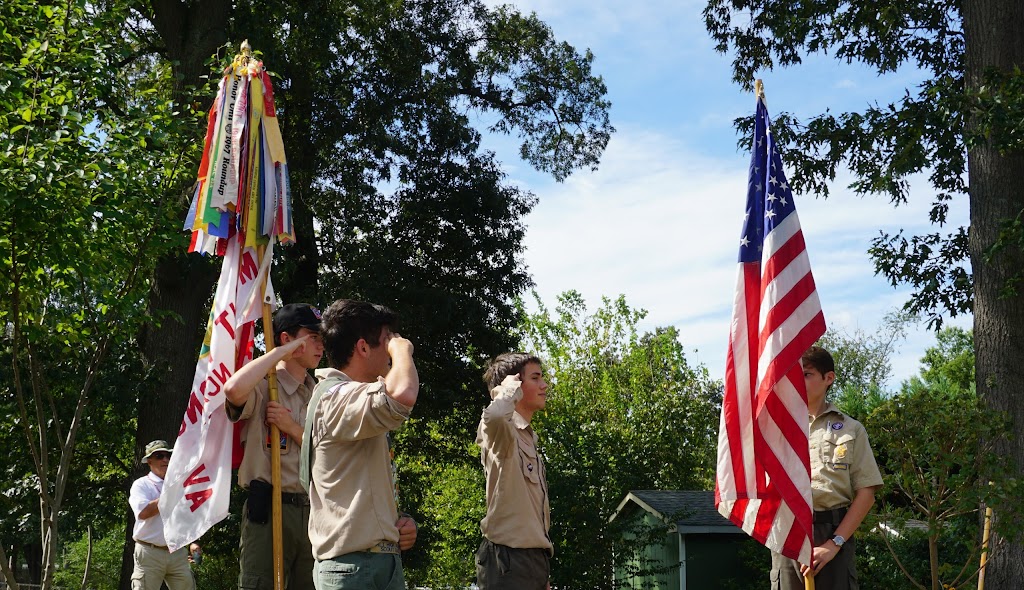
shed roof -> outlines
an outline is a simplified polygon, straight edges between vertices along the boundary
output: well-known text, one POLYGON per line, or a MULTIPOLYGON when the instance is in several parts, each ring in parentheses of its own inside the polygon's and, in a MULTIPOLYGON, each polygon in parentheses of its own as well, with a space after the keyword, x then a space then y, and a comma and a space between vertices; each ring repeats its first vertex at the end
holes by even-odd
POLYGON ((619 505, 611 519, 616 519, 630 504, 635 504, 650 513, 664 520, 673 522, 681 532, 703 530, 707 532, 722 532, 743 534, 742 530, 720 514, 715 507, 713 491, 674 490, 634 490, 629 492, 619 505))

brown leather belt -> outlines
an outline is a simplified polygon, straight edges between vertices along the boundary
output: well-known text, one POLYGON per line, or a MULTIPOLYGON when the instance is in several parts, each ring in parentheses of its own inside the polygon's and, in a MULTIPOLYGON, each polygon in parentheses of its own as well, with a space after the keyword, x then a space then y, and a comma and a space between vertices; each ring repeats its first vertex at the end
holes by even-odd
POLYGON ((135 540, 135 542, 151 548, 158 549, 166 551, 170 551, 167 546, 158 545, 154 544, 144 541, 139 540, 135 540))

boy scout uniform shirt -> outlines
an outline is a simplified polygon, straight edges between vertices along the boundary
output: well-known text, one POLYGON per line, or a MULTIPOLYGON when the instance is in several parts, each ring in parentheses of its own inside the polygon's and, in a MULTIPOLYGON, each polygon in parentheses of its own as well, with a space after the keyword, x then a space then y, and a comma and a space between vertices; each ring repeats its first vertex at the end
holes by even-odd
POLYGON ((809 416, 810 428, 809 433, 813 510, 818 511, 830 510, 851 505, 858 489, 882 485, 883 481, 871 449, 865 428, 860 422, 843 414, 830 402, 818 417, 809 416))
MULTIPOLYGON (((266 413, 269 395, 269 382, 265 378, 255 388, 241 408, 225 402, 225 407, 230 421, 248 420, 242 429, 241 438, 245 451, 238 473, 238 484, 247 489, 252 480, 258 479, 271 484, 270 449, 267 444, 271 428, 266 423, 266 413)), ((303 382, 299 382, 286 371, 278 370, 276 374, 278 382, 278 402, 290 411, 292 419, 301 426, 304 426, 309 401, 317 381, 307 374, 303 382)), ((282 493, 305 493, 299 482, 299 462, 302 439, 296 440, 281 433, 282 438, 287 438, 286 446, 281 451, 281 471, 282 493)))
POLYGON ((550 524, 550 514, 544 465, 537 448, 537 437, 527 421, 515 411, 515 405, 522 396, 522 389, 499 385, 498 392, 488 407, 483 410, 476 441, 481 448, 481 461, 485 470, 487 511, 481 523, 481 532, 491 542, 515 548, 541 548, 553 554, 553 546, 548 535, 550 524))
POLYGON ((392 477, 390 452, 387 434, 402 424, 410 415, 411 409, 387 395, 383 378, 374 383, 356 382, 343 373, 337 370, 317 373, 323 378, 338 377, 344 381, 323 394, 315 411, 311 432, 312 456, 310 491, 311 510, 308 531, 315 558, 321 561, 353 552, 366 551, 383 543, 397 546, 399 535, 396 523, 398 516, 392 477))

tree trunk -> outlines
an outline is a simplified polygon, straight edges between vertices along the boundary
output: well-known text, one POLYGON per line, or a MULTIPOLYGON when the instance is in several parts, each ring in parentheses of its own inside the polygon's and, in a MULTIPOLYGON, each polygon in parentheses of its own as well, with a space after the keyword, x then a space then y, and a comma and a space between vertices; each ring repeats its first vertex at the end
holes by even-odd
MULTIPOLYGON (((978 394, 990 407, 1006 412, 1012 421, 1013 435, 1011 441, 998 443, 996 451, 1010 458, 1024 472, 1024 363, 1024 297, 1019 295, 1001 296, 1009 278, 1024 268, 1024 256, 1013 244, 988 261, 984 253, 997 239, 1003 223, 1016 217, 1024 208, 1024 195, 1019 182, 1024 175, 1024 153, 1001 154, 990 142, 981 142, 968 150, 968 170, 971 217, 970 245, 974 284, 974 329, 978 394)), ((969 95, 981 86, 985 72, 993 68, 1008 73, 1016 66, 1024 66, 1024 37, 1019 36, 1024 27, 1024 4, 1017 0, 965 0, 963 7, 967 91, 969 95)), ((987 585, 993 588, 1017 588, 1024 577, 1024 543, 1003 543, 991 555, 986 576, 987 585)), ((968 120, 969 131, 977 128, 977 120, 968 120)))
POLYGON ((930 586, 932 590, 941 590, 939 578, 938 534, 931 534, 928 539, 928 546, 930 570, 930 586))
MULTIPOLYGON (((308 69, 299 67, 293 68, 288 64, 267 64, 282 69, 290 84, 289 90, 279 103, 282 133, 289 164, 289 180, 292 193, 292 215, 297 239, 295 244, 280 249, 280 258, 284 263, 279 266, 280 272, 275 275, 275 288, 284 303, 307 302, 321 309, 326 308, 330 302, 320 301, 318 280, 319 258, 314 226, 312 206, 317 157, 312 128, 313 91, 308 69)), ((309 11, 309 18, 315 18, 315 12, 309 11)))

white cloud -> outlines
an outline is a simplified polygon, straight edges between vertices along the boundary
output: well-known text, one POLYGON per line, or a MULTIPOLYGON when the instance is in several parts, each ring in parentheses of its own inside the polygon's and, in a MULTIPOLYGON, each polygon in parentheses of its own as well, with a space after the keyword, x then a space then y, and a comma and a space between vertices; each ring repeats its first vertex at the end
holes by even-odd
MULTIPOLYGON (((685 346, 716 375, 721 375, 735 278, 737 249, 749 155, 736 152, 732 120, 753 111, 754 100, 731 81, 731 57, 716 53, 701 18, 704 0, 625 2, 618 0, 524 0, 514 3, 523 12, 534 12, 552 27, 556 38, 595 52, 594 72, 604 77, 613 103, 612 122, 617 128, 597 172, 579 171, 561 185, 534 171, 518 159, 516 138, 485 136, 484 145, 497 152, 511 181, 537 194, 540 203, 527 219, 526 259, 544 302, 552 306, 558 292, 578 289, 594 307, 602 296, 625 294, 630 304, 650 311, 644 329, 670 324, 678 326, 685 346)), ((895 208, 883 197, 857 197, 845 189, 850 177, 839 177, 828 201, 798 194, 797 202, 822 304, 830 325, 844 329, 874 330, 885 314, 902 305, 908 296, 907 289, 894 290, 884 278, 876 276, 866 250, 879 231, 927 229, 928 188, 908 206, 895 208)), ((807 57, 800 66, 763 74, 772 114, 788 111, 803 119, 830 109, 839 112, 897 99, 926 74, 906 68, 884 77, 863 66, 838 63, 831 55, 807 57)), ((923 330, 912 333, 893 365, 897 381, 916 373, 918 359, 934 338, 923 330)), ((912 187, 928 187, 925 179, 913 179, 912 187)))
MULTIPOLYGON (((707 365, 714 375, 721 375, 735 280, 738 237, 745 196, 746 158, 740 154, 730 159, 709 159, 681 140, 648 129, 626 127, 613 136, 598 173, 578 173, 562 184, 541 180, 530 187, 541 199, 527 220, 526 259, 543 301, 552 306, 557 294, 569 289, 579 290, 593 307, 605 296, 624 294, 631 305, 649 310, 643 328, 675 324, 687 349, 698 349, 694 357, 707 365)), ((885 200, 848 194, 840 182, 829 200, 798 197, 798 206, 827 322, 842 329, 875 329, 884 315, 903 304, 907 292, 893 290, 882 277, 876 277, 866 250, 879 229, 922 228, 926 223, 927 202, 895 209, 885 200)), ((924 347, 931 343, 930 334, 917 334, 905 345, 910 359, 896 358, 897 381, 913 374, 924 347)))

